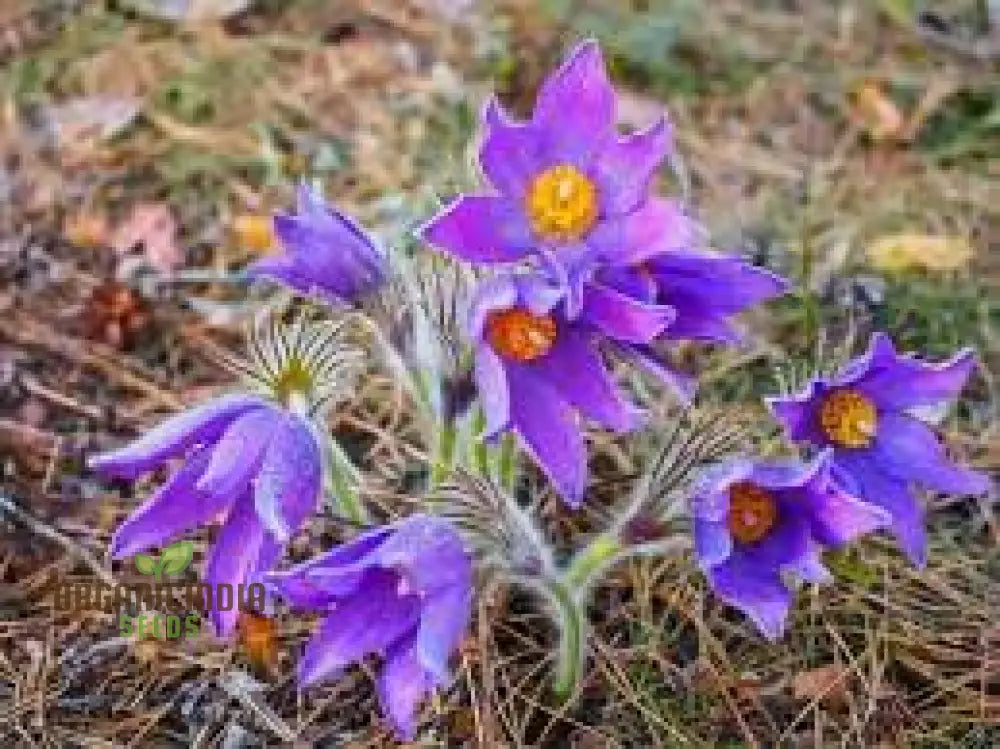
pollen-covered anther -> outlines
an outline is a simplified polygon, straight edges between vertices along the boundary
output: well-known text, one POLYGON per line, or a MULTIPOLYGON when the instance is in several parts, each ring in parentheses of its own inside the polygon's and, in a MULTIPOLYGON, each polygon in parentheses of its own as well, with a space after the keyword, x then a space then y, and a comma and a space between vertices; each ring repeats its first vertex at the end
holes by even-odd
POLYGON ((549 315, 536 315, 523 308, 513 308, 492 313, 487 317, 486 328, 487 338, 492 348, 503 357, 521 362, 529 362, 544 356, 554 345, 557 335, 557 327, 554 318, 549 315))
POLYGON ((745 544, 755 543, 765 537, 777 521, 777 506, 772 494, 751 482, 738 482, 729 488, 729 501, 728 525, 733 538, 740 543, 745 544))
POLYGON ((574 166, 564 164, 549 168, 536 177, 528 190, 526 199, 527 211, 533 229, 541 238, 564 241, 578 239, 588 232, 596 222, 598 211, 597 189, 592 180, 574 166))
POLYGON ((825 436, 838 446, 852 448, 866 448, 877 433, 877 414, 874 405, 868 398, 853 390, 839 390, 827 396, 820 407, 819 416, 820 426, 825 436))

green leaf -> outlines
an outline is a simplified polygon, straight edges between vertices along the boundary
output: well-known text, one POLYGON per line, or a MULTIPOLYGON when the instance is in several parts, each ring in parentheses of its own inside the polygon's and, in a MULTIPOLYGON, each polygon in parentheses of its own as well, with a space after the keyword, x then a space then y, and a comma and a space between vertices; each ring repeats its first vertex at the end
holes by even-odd
POLYGON ((140 553, 135 556, 135 562, 137 570, 142 574, 149 575, 154 574, 157 566, 157 560, 152 556, 140 553))
POLYGON ((184 571, 192 561, 193 553, 193 543, 190 541, 180 541, 164 549, 160 563, 160 571, 164 574, 178 574, 184 571))

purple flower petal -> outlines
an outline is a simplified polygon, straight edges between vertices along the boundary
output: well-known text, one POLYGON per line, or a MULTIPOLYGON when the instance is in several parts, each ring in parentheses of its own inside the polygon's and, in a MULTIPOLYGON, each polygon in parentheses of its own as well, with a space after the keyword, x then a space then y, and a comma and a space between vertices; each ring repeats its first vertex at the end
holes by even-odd
POLYGON ((763 569, 777 569, 792 564, 809 552, 811 542, 809 518, 812 509, 806 506, 809 497, 801 490, 776 490, 772 492, 778 503, 778 517, 774 528, 760 541, 752 545, 741 548, 733 557, 734 563, 738 556, 744 559, 746 564, 763 569))
POLYGON ((797 394, 783 397, 769 397, 764 399, 766 405, 772 414, 784 427, 790 439, 799 442, 807 442, 817 445, 824 445, 828 442, 819 429, 816 414, 816 408, 819 398, 828 390, 824 382, 816 380, 808 385, 805 390, 797 394))
POLYGON ((315 437, 307 425, 291 415, 284 415, 274 420, 271 438, 263 457, 254 486, 255 509, 264 525, 279 541, 284 541, 299 528, 303 521, 316 507, 322 476, 322 459, 315 437))
POLYGON ((518 288, 515 279, 512 275, 500 275, 483 280, 477 285, 470 304, 467 329, 470 338, 477 340, 483 338, 487 319, 490 313, 515 306, 518 300, 518 288))
POLYGON ((294 215, 276 215, 273 220, 275 232, 286 253, 279 258, 264 258, 248 267, 247 272, 250 277, 269 276, 302 293, 314 295, 333 303, 353 302, 382 284, 387 277, 387 260, 371 238, 351 219, 327 204, 322 194, 303 182, 298 186, 298 212, 294 215))
POLYGON ((432 594, 425 600, 417 637, 417 650, 419 662, 425 670, 432 674, 439 684, 443 684, 447 681, 449 673, 448 662, 450 654, 455 651, 469 625, 472 596, 471 579, 467 579, 463 585, 455 585, 432 594))
POLYGON ((842 450, 835 453, 835 476, 849 493, 888 511, 892 518, 891 529, 902 549, 914 566, 921 569, 927 564, 927 539, 924 517, 924 509, 920 503, 910 492, 905 481, 887 474, 866 450, 842 450))
POLYGON ((370 566, 369 557, 391 532, 391 527, 381 527, 362 534, 318 557, 303 563, 285 572, 271 573, 268 577, 269 584, 294 606, 309 610, 325 609, 338 598, 352 594, 356 592, 370 566))
POLYGON ((891 341, 884 333, 875 333, 872 338, 868 351, 861 359, 866 365, 863 373, 854 373, 853 386, 862 393, 867 395, 882 409, 903 410, 922 405, 932 405, 953 400, 958 396, 967 380, 977 365, 977 358, 973 349, 963 349, 950 360, 940 363, 925 363, 908 356, 900 356, 896 353, 891 341))
POLYGON ((647 266, 649 274, 655 279, 663 298, 673 304, 676 296, 720 314, 733 314, 788 292, 788 282, 770 271, 750 265, 738 257, 683 248, 678 251, 663 254, 649 260, 647 266))
POLYGON ((726 602, 744 612, 754 623, 760 632, 769 640, 776 641, 783 635, 792 596, 782 583, 777 573, 741 564, 734 558, 713 568, 708 573, 709 580, 716 594, 726 602))
POLYGON ((688 249, 700 242, 701 230, 697 223, 686 215, 680 203, 674 200, 651 197, 630 213, 603 221, 594 227, 587 238, 587 244, 600 254, 601 258, 611 265, 637 265, 662 254, 688 249))
POLYGON ((491 98, 484 109, 485 132, 479 155, 480 163, 489 181, 498 191, 511 198, 522 199, 531 183, 551 162, 545 159, 544 139, 536 126, 532 123, 524 124, 514 122, 504 112, 495 98, 491 98))
POLYGON ((647 197, 653 175, 666 156, 672 144, 672 131, 665 118, 662 117, 646 129, 610 142, 595 160, 594 169, 601 196, 602 214, 606 216, 626 214, 634 210, 647 197))
POLYGON ((425 225, 419 232, 423 239, 441 251, 472 263, 510 263, 520 260, 535 250, 535 242, 522 207, 516 202, 503 197, 466 195, 457 199, 425 225))
POLYGON ((537 273, 522 273, 512 277, 515 283, 519 300, 526 308, 534 314, 539 315, 550 313, 564 298, 566 290, 554 284, 547 278, 537 273))
POLYGON ((390 718, 400 738, 406 741, 413 741, 416 733, 416 714, 419 704, 433 687, 433 681, 430 674, 424 669, 417 654, 417 649, 413 642, 407 639, 399 642, 389 650, 379 680, 379 695, 383 710, 390 718))
POLYGON ((416 627, 419 618, 420 602, 416 595, 399 596, 396 591, 398 580, 394 573, 378 570, 368 572, 363 585, 364 595, 356 595, 345 598, 335 604, 307 645, 298 666, 299 683, 305 686, 335 675, 346 666, 370 653, 383 652, 416 627))
MULTIPOLYGON (((529 365, 532 374, 552 385, 558 393, 582 415, 610 429, 621 432, 631 431, 641 425, 645 416, 644 412, 627 401, 622 397, 610 373, 584 333, 573 329, 563 330, 548 354, 529 365)), ((517 365, 508 366, 508 372, 517 365)), ((512 399, 520 394, 512 394, 512 399)))
POLYGON ((538 93, 532 121, 545 135, 545 153, 555 162, 566 162, 585 167, 615 134, 615 93, 608 78, 599 46, 595 41, 586 41, 577 46, 562 65, 545 80, 538 93))
POLYGON ((214 440, 236 419, 247 412, 265 405, 259 397, 244 395, 230 395, 221 397, 171 417, 138 439, 119 450, 92 457, 88 462, 90 468, 102 474, 125 479, 133 479, 158 467, 171 458, 181 455, 194 445, 208 443, 214 440))
POLYGON ((988 492, 990 486, 988 478, 982 474, 955 464, 948 459, 942 445, 931 430, 915 418, 903 414, 881 413, 879 419, 877 435, 871 447, 872 458, 888 473, 904 481, 915 481, 943 492, 977 495, 988 492))
POLYGON ((112 558, 120 559, 162 544, 174 537, 209 522, 221 513, 225 513, 231 504, 231 498, 216 498, 198 491, 194 487, 208 463, 210 449, 202 448, 193 452, 184 465, 117 529, 111 544, 112 558))
POLYGON ((820 557, 820 548, 813 543, 807 552, 798 558, 785 565, 784 569, 792 572, 799 576, 804 581, 815 584, 827 584, 833 581, 833 576, 823 563, 820 557))
POLYGON ((820 543, 832 547, 839 547, 861 536, 890 525, 892 521, 891 515, 881 507, 856 498, 832 483, 825 491, 817 491, 812 494, 813 511, 811 515, 812 533, 820 543))
POLYGON ((229 611, 222 611, 214 604, 211 613, 218 637, 227 638, 234 632, 239 616, 237 601, 238 585, 249 581, 252 573, 259 569, 258 561, 263 549, 265 532, 254 510, 251 496, 247 493, 237 499, 233 504, 210 553, 205 573, 205 580, 215 591, 220 584, 232 585, 233 601, 229 611))
POLYGON ((748 479, 754 470, 753 462, 745 459, 734 459, 710 465, 701 470, 692 488, 690 501, 693 515, 700 520, 715 522, 725 521, 729 512, 729 489, 733 484, 748 479))
POLYGON ((476 347, 475 362, 475 377, 477 390, 486 420, 484 438, 490 439, 509 426, 509 393, 505 370, 501 360, 488 345, 481 344, 476 347))
POLYGON ((733 550, 733 539, 725 521, 709 521, 696 516, 694 523, 695 554, 698 561, 703 570, 707 570, 724 562, 729 558, 733 550))
POLYGON ((212 449, 212 454, 207 467, 196 485, 199 491, 221 497, 232 497, 242 493, 257 473, 262 457, 272 435, 272 431, 279 419, 275 411, 270 408, 260 408, 252 411, 240 417, 230 425, 212 449))
POLYGON ((508 367, 508 379, 511 395, 510 407, 511 425, 521 438, 523 444, 566 502, 572 507, 578 507, 582 500, 587 480, 586 449, 575 415, 553 387, 525 367, 508 367))
POLYGON ((638 301, 609 287, 596 283, 592 283, 585 286, 583 298, 583 306, 580 317, 584 321, 593 325, 609 337, 630 343, 646 344, 661 333, 672 323, 676 316, 675 310, 670 306, 649 304, 638 301))
POLYGON ((396 524, 383 543, 374 550, 366 563, 395 571, 403 578, 402 588, 426 595, 434 591, 451 587, 467 589, 470 583, 469 560, 460 540, 449 523, 443 519, 425 515, 414 515, 396 524))

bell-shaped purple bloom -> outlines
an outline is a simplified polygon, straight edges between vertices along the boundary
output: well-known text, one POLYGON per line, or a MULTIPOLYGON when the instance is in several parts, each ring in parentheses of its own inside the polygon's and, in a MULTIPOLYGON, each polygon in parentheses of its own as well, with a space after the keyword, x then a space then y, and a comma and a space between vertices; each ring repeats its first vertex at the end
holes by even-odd
POLYGON ((830 453, 824 453, 809 465, 788 461, 755 461, 739 459, 713 466, 703 474, 691 497, 696 557, 717 596, 744 612, 767 639, 777 640, 783 632, 792 596, 781 575, 788 571, 809 582, 824 583, 832 579, 819 554, 824 548, 837 547, 890 522, 886 511, 847 495, 831 478, 830 453))
MULTIPOLYGON (((153 495, 117 529, 110 548, 113 558, 122 558, 165 543, 179 535, 203 525, 221 521, 221 529, 209 557, 204 582, 214 586, 225 583, 234 586, 255 582, 276 563, 289 537, 315 508, 320 491, 322 471, 321 454, 312 428, 300 418, 260 398, 247 395, 228 395, 174 416, 125 448, 91 458, 90 467, 106 476, 134 479, 180 457, 185 461, 153 495)), ((230 636, 239 617, 235 609, 230 611, 211 611, 219 636, 230 636)))
POLYGON ((541 256, 564 276, 577 300, 580 286, 598 262, 613 256, 620 262, 637 262, 672 242, 669 233, 683 217, 672 201, 650 199, 649 192, 654 173, 671 147, 671 129, 663 116, 644 130, 622 137, 616 126, 616 99, 597 43, 589 40, 576 47, 566 60, 540 87, 531 119, 523 123, 512 121, 493 99, 485 109, 480 164, 495 193, 460 196, 422 229, 422 238, 441 250, 468 261, 487 264, 510 263, 532 256, 541 256))
POLYGON ((672 370, 665 360, 662 346, 672 341, 689 340, 730 344, 739 342, 741 335, 731 322, 733 316, 757 304, 785 293, 788 285, 784 279, 766 270, 752 266, 738 258, 691 248, 700 243, 695 233, 683 219, 678 219, 669 235, 674 237, 674 249, 652 255, 639 264, 610 263, 599 271, 595 279, 584 289, 584 307, 595 294, 605 294, 608 288, 647 303, 667 306, 674 311, 674 320, 652 344, 630 343, 623 347, 627 356, 674 388, 685 401, 694 395, 695 381, 672 370))
POLYGON ((305 295, 313 295, 330 304, 355 303, 385 282, 387 275, 387 260, 371 238, 351 219, 328 204, 320 192, 303 181, 297 189, 297 213, 293 215, 277 215, 274 219, 275 232, 285 251, 284 255, 264 258, 252 264, 246 271, 252 276, 268 276, 305 295))
POLYGON ((646 342, 659 333, 672 320, 670 310, 640 303, 613 291, 593 302, 573 321, 565 314, 565 291, 536 274, 502 275, 482 283, 471 305, 469 335, 474 344, 476 385, 486 418, 486 439, 512 429, 567 503, 576 508, 582 500, 587 480, 586 449, 578 417, 582 416, 620 433, 641 425, 643 413, 621 396, 595 345, 601 337, 646 342))
POLYGON ((458 646, 470 621, 472 593, 472 563, 452 525, 441 519, 417 514, 391 525, 369 531, 319 557, 286 572, 269 575, 275 589, 295 607, 328 612, 305 650, 297 671, 300 684, 305 685, 336 677, 345 667, 373 652, 385 657, 378 685, 383 709, 403 738, 412 739, 416 731, 415 714, 419 703, 429 691, 448 682, 448 658, 458 646))
POLYGON ((916 409, 943 404, 956 398, 976 365, 975 352, 966 348, 948 361, 935 365, 897 354, 887 334, 875 333, 865 354, 852 361, 833 377, 813 379, 799 395, 768 399, 769 408, 785 426, 792 440, 833 448, 834 476, 851 493, 886 509, 893 516, 892 530, 911 562, 921 568, 926 563, 927 545, 923 506, 911 492, 912 484, 920 484, 942 492, 973 495, 988 492, 990 482, 984 475, 952 463, 933 430, 915 415, 916 409))

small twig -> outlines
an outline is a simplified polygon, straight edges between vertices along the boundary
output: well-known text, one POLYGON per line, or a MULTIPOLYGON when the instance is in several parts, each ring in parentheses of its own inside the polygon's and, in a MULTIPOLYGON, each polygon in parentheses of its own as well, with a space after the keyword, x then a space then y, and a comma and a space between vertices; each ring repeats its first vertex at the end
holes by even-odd
POLYGON ((34 533, 55 542, 80 559, 104 582, 112 588, 118 584, 108 570, 87 550, 81 547, 78 543, 24 511, 8 495, 0 495, 0 509, 9 512, 27 526, 34 533))

